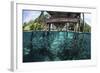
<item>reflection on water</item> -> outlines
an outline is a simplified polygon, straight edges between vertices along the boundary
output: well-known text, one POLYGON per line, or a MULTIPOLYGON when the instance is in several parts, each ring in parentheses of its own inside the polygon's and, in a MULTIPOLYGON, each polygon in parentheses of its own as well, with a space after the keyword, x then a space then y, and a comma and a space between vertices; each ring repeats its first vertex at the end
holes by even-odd
POLYGON ((23 62, 33 62, 48 61, 55 61, 70 60, 77 60, 90 59, 91 57, 91 33, 81 33, 73 32, 57 31, 35 31, 31 32, 23 32, 23 62))

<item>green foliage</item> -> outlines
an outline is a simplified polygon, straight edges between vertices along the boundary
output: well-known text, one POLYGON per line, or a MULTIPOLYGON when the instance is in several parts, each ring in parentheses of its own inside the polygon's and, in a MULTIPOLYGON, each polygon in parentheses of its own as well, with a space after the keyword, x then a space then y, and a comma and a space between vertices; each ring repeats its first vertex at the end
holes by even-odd
POLYGON ((31 20, 27 23, 24 23, 23 26, 23 30, 43 30, 44 26, 46 24, 45 20, 46 22, 46 18, 47 20, 49 16, 47 15, 49 14, 44 14, 44 11, 41 11, 41 13, 35 20, 31 20))
POLYGON ((39 30, 43 29, 43 25, 37 22, 34 23, 30 26, 30 30, 39 30))
POLYGON ((23 25, 23 30, 27 25, 26 21, 23 25))
POLYGON ((85 22, 84 23, 86 24, 83 24, 83 20, 81 19, 80 32, 91 32, 91 26, 85 22))
POLYGON ((91 32, 91 28, 87 23, 84 28, 84 32, 91 32))

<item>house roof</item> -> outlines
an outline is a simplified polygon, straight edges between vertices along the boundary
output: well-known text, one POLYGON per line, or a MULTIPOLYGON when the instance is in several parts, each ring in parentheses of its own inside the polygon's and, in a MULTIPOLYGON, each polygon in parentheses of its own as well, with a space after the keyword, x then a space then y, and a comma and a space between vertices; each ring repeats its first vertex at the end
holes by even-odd
POLYGON ((55 18, 59 17, 57 18, 61 17, 74 18, 78 18, 80 15, 80 13, 72 12, 61 12, 51 11, 47 11, 47 14, 48 12, 51 16, 52 17, 54 18, 57 17, 55 18))
POLYGON ((52 16, 50 18, 46 20, 46 23, 59 23, 72 22, 78 22, 80 15, 80 13, 70 12, 60 12, 50 11, 46 11, 52 16))

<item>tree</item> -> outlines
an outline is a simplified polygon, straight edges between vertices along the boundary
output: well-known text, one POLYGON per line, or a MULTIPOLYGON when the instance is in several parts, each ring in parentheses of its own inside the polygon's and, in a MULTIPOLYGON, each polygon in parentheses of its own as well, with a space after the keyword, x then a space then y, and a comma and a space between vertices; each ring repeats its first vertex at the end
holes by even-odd
POLYGON ((81 19, 80 24, 81 24, 80 27, 80 32, 91 32, 91 26, 85 22, 83 23, 85 24, 84 27, 82 22, 84 21, 81 19), (84 28, 84 29, 83 30, 83 28, 84 28))
POLYGON ((27 25, 27 23, 25 21, 23 25, 23 31, 24 29, 27 25))

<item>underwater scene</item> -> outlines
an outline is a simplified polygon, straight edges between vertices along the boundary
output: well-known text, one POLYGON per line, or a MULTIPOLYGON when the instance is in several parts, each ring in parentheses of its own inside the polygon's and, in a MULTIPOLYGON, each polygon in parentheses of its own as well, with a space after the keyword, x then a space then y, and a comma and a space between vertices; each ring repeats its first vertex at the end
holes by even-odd
POLYGON ((86 60, 91 59, 91 22, 91 14, 75 12, 65 12, 47 11, 43 11, 27 10, 23 10, 22 15, 23 15, 22 17, 23 33, 23 51, 22 55, 23 63, 36 62, 54 61, 63 61, 80 60, 86 60))
POLYGON ((48 61, 54 61, 69 60, 77 60, 90 59, 91 57, 91 40, 90 42, 91 34, 89 33, 83 33, 67 32, 61 32, 53 31, 49 32, 43 31, 35 31, 33 32, 23 32, 23 55, 24 59, 23 57, 23 62, 33 62, 48 61))

